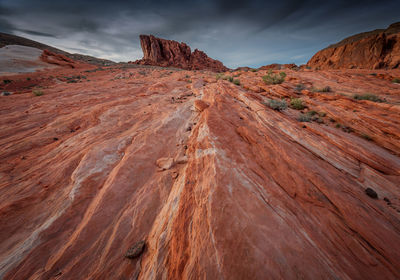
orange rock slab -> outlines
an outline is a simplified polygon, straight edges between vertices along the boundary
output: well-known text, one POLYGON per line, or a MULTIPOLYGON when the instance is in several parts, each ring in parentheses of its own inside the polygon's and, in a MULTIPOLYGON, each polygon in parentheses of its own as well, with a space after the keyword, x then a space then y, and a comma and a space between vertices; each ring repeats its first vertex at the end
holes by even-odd
MULTIPOLYGON (((130 65, 119 65, 111 67, 70 69, 61 67, 51 71, 12 76, 15 94, 0 98, 0 279, 317 279, 400 279, 400 141, 399 86, 361 70, 331 71, 297 71, 286 69, 287 79, 280 85, 265 85, 261 78, 268 70, 240 73, 241 87, 227 81, 213 79, 216 74, 130 65), (279 112, 266 107, 266 99, 283 99, 290 103, 291 98, 301 98, 306 106, 302 113, 316 111, 321 121, 299 122, 300 111, 292 108, 279 112), (387 101, 381 103, 354 99, 351 94, 362 93, 367 90, 387 101), (42 97, 24 89, 27 77, 39 85, 44 84, 42 97), (140 255, 133 259, 125 258, 127 251, 142 240, 146 245, 140 255), (375 200, 364 193, 367 188, 373 188, 379 196, 375 200), (86 76, 71 84, 61 77, 86 76), (192 108, 202 102, 208 105, 206 110, 196 111, 192 108), (317 92, 311 88, 331 87, 331 92, 317 92), (193 87, 188 87, 185 75, 190 75, 193 87), (303 92, 295 89, 298 84, 304 85, 303 92)), ((378 74, 399 76, 399 70, 378 70, 378 74)))

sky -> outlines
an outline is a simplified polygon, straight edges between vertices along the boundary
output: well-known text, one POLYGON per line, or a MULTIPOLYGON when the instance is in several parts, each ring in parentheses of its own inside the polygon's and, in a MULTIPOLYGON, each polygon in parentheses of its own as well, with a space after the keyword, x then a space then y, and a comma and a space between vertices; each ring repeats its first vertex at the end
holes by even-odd
POLYGON ((85 54, 116 61, 132 61, 142 58, 139 34, 151 34, 157 37, 188 43, 192 50, 197 48, 207 53, 210 57, 221 61, 230 68, 242 66, 257 67, 273 63, 291 63, 304 64, 318 51, 351 35, 380 28, 385 28, 392 23, 400 21, 399 4, 398 0, 356 1, 277 0, 273 1, 245 0, 193 0, 189 1, 177 0, 144 0, 140 1, 106 0, 101 1, 89 0, 0 0, 0 32, 21 36, 71 52, 85 54))

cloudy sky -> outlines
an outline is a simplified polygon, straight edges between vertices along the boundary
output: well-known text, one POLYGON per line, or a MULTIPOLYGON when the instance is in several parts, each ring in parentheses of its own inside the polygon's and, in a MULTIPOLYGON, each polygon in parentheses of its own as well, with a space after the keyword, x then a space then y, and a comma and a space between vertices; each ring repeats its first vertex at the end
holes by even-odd
POLYGON ((143 0, 139 1, 105 0, 101 1, 63 0, 0 0, 0 31, 25 37, 71 52, 75 52, 118 61, 131 61, 142 57, 139 40, 139 34, 152 34, 159 37, 187 43, 193 50, 197 48, 206 52, 210 57, 221 60, 228 67, 248 66, 256 67, 272 63, 305 63, 317 51, 350 35, 379 28, 385 28, 390 24, 400 20, 398 0, 363 1, 277 0, 273 1, 243 0, 193 0, 189 1, 177 0, 143 0))

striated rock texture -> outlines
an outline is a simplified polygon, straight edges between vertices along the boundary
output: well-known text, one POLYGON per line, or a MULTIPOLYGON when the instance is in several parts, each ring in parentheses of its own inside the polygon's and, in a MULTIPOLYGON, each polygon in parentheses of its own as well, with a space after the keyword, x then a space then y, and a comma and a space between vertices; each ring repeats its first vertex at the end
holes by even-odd
POLYGON ((400 77, 400 70, 286 71, 285 83, 266 86, 261 77, 269 71, 225 73, 237 76, 241 86, 216 78, 215 74, 122 64, 114 67, 72 69, 68 67, 21 75, 0 77, 10 82, 0 84, 0 91, 13 89, 14 95, 0 97, 0 278, 5 280, 34 279, 389 279, 400 279, 400 86, 379 76, 400 77), (268 99, 289 101, 293 98, 301 98, 305 107, 300 111, 292 108, 279 112, 265 105, 268 99), (352 95, 371 92, 386 101, 355 100, 352 95), (308 122, 298 121, 300 113, 312 116, 308 122), (310 89, 330 86, 331 92, 318 92, 310 89), (377 193, 377 199, 365 194, 368 187, 377 193), (31 93, 38 89, 44 92, 41 97, 31 93))
POLYGON ((165 67, 170 66, 191 70, 208 70, 218 72, 223 72, 229 70, 220 61, 209 58, 204 52, 196 49, 192 52, 189 46, 184 43, 180 43, 172 40, 168 40, 157 38, 151 35, 140 35, 141 46, 144 54, 143 59, 133 62, 137 64, 161 66, 165 67))
POLYGON ((400 67, 400 22, 391 25, 386 29, 380 29, 355 35, 345 39, 338 43, 318 52, 308 61, 307 66, 314 68, 325 69, 348 69, 352 68, 369 69, 392 69, 400 67))
POLYGON ((43 62, 60 66, 70 67, 71 68, 75 68, 79 66, 79 63, 65 56, 66 55, 58 54, 54 53, 48 50, 44 50, 41 55, 40 58, 43 62))

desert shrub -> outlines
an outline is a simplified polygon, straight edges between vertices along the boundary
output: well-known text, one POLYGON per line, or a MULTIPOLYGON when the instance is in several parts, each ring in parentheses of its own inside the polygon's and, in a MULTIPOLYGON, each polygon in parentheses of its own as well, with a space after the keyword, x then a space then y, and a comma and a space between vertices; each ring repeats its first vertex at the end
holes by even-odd
POLYGON ((331 88, 328 86, 326 86, 322 88, 317 88, 313 87, 312 90, 314 92, 331 92, 331 88))
POLYGON ((43 91, 39 90, 34 90, 33 93, 35 96, 42 96, 44 94, 43 91))
POLYGON ((320 112, 318 113, 320 117, 325 117, 327 115, 326 112, 320 112))
POLYGON ((12 82, 11 80, 6 79, 4 80, 3 81, 4 84, 8 84, 12 82))
POLYGON ((354 99, 359 100, 367 100, 375 102, 382 102, 384 101, 377 96, 376 95, 367 93, 368 94, 357 94, 353 96, 354 99))
POLYGON ((240 85, 240 80, 238 79, 234 79, 233 82, 235 85, 240 85))
POLYGON ((308 114, 304 114, 300 113, 298 119, 298 121, 303 122, 310 122, 311 120, 311 116, 308 114))
POLYGON ((308 111, 307 114, 311 116, 313 116, 317 114, 318 114, 318 112, 314 110, 310 110, 312 111, 308 111))
POLYGON ((272 70, 269 70, 268 74, 262 77, 263 81, 267 84, 269 85, 274 84, 280 84, 284 82, 286 75, 286 73, 284 72, 280 72, 279 75, 275 74, 272 73, 272 70))
POLYGON ((186 80, 187 79, 191 77, 189 75, 185 75, 186 80))
POLYGON ((259 70, 257 69, 250 69, 251 72, 257 72, 259 70))
POLYGON ((223 73, 220 73, 216 74, 216 79, 218 80, 222 78, 223 78, 224 74, 223 73))
POLYGON ((336 128, 340 128, 342 126, 340 125, 342 124, 338 123, 336 124, 336 128))
POLYGON ((298 84, 296 85, 294 90, 296 91, 294 92, 300 92, 305 89, 305 86, 302 84, 298 84))
POLYGON ((391 81, 394 83, 400 83, 400 78, 395 78, 391 81))
POLYGON ((263 103, 272 109, 277 111, 281 111, 287 109, 287 102, 284 100, 274 100, 270 99, 265 103, 263 103))
POLYGON ((293 98, 295 99, 291 99, 290 106, 292 108, 297 110, 301 110, 305 108, 305 107, 302 100, 299 98, 293 98))
POLYGON ((230 82, 233 82, 234 78, 232 76, 228 76, 227 80, 230 82))

